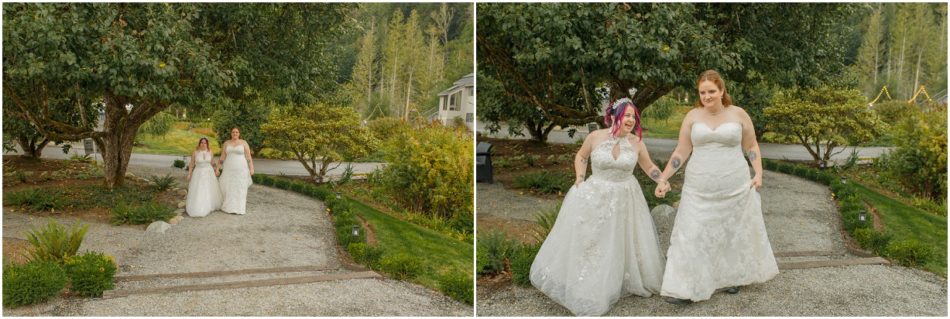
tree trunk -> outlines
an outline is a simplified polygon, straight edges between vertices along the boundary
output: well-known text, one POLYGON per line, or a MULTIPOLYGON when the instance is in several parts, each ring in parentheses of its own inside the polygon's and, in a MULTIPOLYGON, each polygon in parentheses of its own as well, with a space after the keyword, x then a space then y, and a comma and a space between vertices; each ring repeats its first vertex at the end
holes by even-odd
POLYGON ((329 166, 331 162, 329 161, 325 158, 324 157, 321 161, 319 173, 317 177, 318 183, 323 183, 327 173, 328 167, 329 166))
POLYGON ((41 137, 36 137, 30 138, 23 136, 18 136, 17 140, 21 147, 25 155, 38 160, 41 156, 43 150, 50 140, 48 138, 44 138, 42 141, 38 142, 36 141, 41 137))
POLYGON ((311 178, 316 181, 318 174, 315 169, 316 164, 314 159, 310 159, 308 164, 308 159, 304 158, 303 154, 298 152, 294 152, 296 158, 304 167, 307 171, 311 178))
POLYGON ((897 81, 897 92, 902 92, 901 87, 902 89, 903 74, 904 54, 905 50, 906 36, 905 34, 902 39, 900 54, 898 62, 897 81))
POLYGON ((407 122, 409 118, 409 110, 410 100, 412 85, 413 69, 410 69, 409 78, 407 82, 407 87, 406 100, 403 117, 407 122))
POLYGON ((111 189, 123 186, 125 174, 127 170, 132 150, 135 134, 141 122, 124 128, 118 128, 111 134, 101 138, 96 141, 102 153, 106 186, 111 189))
POLYGON ((918 57, 916 65, 915 72, 914 85, 911 91, 916 93, 917 89, 918 91, 919 83, 919 79, 921 63, 922 53, 923 49, 923 45, 919 45, 921 46, 918 49, 918 57))

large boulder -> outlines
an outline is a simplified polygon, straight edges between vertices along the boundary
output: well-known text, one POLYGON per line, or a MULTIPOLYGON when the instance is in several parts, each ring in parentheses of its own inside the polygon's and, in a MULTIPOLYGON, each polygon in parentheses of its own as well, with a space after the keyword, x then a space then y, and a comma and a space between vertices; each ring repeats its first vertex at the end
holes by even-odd
POLYGON ((659 239, 660 250, 665 254, 669 246, 670 242, 671 233, 676 215, 677 210, 671 206, 663 204, 655 206, 651 212, 659 239))

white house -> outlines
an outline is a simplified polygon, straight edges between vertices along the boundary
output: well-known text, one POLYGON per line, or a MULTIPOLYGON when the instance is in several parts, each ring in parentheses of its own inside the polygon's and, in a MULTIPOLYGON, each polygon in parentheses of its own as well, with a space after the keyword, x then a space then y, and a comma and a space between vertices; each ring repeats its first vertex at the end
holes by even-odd
POLYGON ((460 118, 464 120, 465 124, 470 130, 474 130, 474 73, 471 73, 454 82, 453 86, 443 91, 438 94, 439 98, 438 119, 445 125, 451 124, 456 118, 460 118))

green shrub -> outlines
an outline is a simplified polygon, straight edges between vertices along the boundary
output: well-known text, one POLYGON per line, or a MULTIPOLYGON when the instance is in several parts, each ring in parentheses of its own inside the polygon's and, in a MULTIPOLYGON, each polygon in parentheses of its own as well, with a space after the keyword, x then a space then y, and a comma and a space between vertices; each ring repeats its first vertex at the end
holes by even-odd
POLYGON ((852 237, 859 243, 861 247, 865 247, 865 248, 869 247, 875 232, 873 229, 867 228, 862 228, 854 231, 852 237))
POLYGON ((365 230, 356 216, 352 212, 347 209, 331 208, 331 212, 333 213, 333 221, 339 243, 343 247, 347 247, 352 243, 362 243, 366 241, 366 237, 365 230), (358 236, 352 236, 352 226, 357 226, 359 232, 358 236))
POLYGON ((807 179, 807 174, 808 170, 807 168, 802 166, 797 165, 792 169, 792 174, 798 177, 805 178, 807 179))
POLYGON ((534 166, 536 165, 538 160, 539 160, 539 156, 532 154, 525 154, 523 157, 524 163, 528 166, 534 166))
POLYGON ((151 175, 148 179, 152 183, 154 187, 157 191, 162 192, 166 191, 176 186, 178 182, 175 177, 174 177, 169 174, 164 175, 166 176, 160 177, 155 175, 151 175))
POLYGON ((33 175, 33 173, 28 171, 17 171, 13 174, 20 183, 25 183, 28 181, 29 177, 33 175))
POLYGON ((354 260, 359 263, 374 269, 378 268, 380 259, 384 253, 384 251, 381 247, 369 245, 367 243, 359 242, 355 242, 348 244, 347 251, 354 260))
POLYGON ((88 165, 82 170, 78 172, 75 176, 75 178, 80 179, 86 180, 87 179, 100 178, 104 176, 104 173, 99 165, 88 165))
POLYGON ((521 286, 531 286, 530 277, 530 272, 531 266, 540 248, 540 245, 526 245, 517 248, 512 255, 510 259, 512 278, 514 283, 521 286))
POLYGON ((165 112, 160 112, 146 121, 139 129, 141 133, 163 138, 166 134, 171 131, 173 125, 176 119, 175 116, 165 112))
POLYGON ((885 254, 885 249, 894 235, 887 233, 881 233, 869 228, 859 228, 854 230, 853 234, 853 238, 859 243, 861 247, 879 254, 885 254))
POLYGON ((472 276, 463 272, 451 271, 439 277, 439 289, 446 295, 453 299, 467 304, 472 305, 474 301, 474 285, 472 276))
POLYGON ((354 174, 354 169, 352 163, 347 163, 343 173, 340 178, 338 182, 339 185, 343 185, 351 181, 352 178, 354 174))
POLYGON ((480 240, 476 246, 476 256, 475 260, 476 266, 476 272, 481 273, 483 269, 484 269, 490 265, 489 257, 490 259, 487 245, 482 244, 480 240))
MULTIPOLYGON (((469 218, 474 214, 472 185, 474 177, 473 167, 474 155, 470 131, 448 128, 436 123, 423 125, 402 132, 400 136, 388 139, 383 147, 387 164, 383 169, 381 177, 382 188, 405 210, 423 213, 448 219, 469 218)), ((471 233, 474 229, 460 229, 464 232, 471 233)))
POLYGON ((496 230, 492 230, 482 234, 480 233, 476 242, 476 245, 485 251, 486 258, 484 258, 484 264, 482 268, 477 269, 479 274, 493 274, 501 272, 505 270, 505 261, 512 253, 517 246, 516 242, 507 238, 506 233, 496 230))
POLYGON ((906 118, 916 112, 918 108, 914 105, 905 101, 897 100, 889 100, 876 103, 872 108, 872 110, 888 123, 894 123, 906 118))
POLYGON ((423 265, 419 259, 403 252, 390 255, 386 255, 381 258, 379 264, 379 269, 396 279, 401 280, 405 280, 414 278, 422 272, 423 265))
POLYGON ((400 136, 411 129, 408 124, 400 118, 392 117, 381 117, 370 121, 367 123, 367 127, 372 133, 375 138, 380 141, 386 141, 392 138, 400 136))
POLYGON ((53 190, 34 188, 30 188, 18 191, 14 191, 4 194, 5 205, 24 206, 31 211, 48 211, 62 208, 64 206, 62 198, 64 193, 59 190, 53 190))
POLYGON ((65 287, 67 280, 66 274, 57 262, 34 260, 23 265, 7 264, 3 266, 2 290, 3 294, 3 306, 8 307, 15 307, 38 303, 58 295, 61 290, 65 287))
POLYGON ((934 111, 926 112, 920 112, 913 108, 912 114, 897 124, 895 140, 896 148, 892 151, 879 159, 881 166, 885 167, 888 178, 907 188, 917 195, 940 201, 947 195, 947 115, 945 107, 934 111))
POLYGON ((290 187, 290 181, 287 180, 282 178, 276 178, 274 182, 274 187, 281 189, 288 190, 290 187))
POLYGON ((67 159, 68 162, 81 163, 88 163, 92 162, 92 158, 87 154, 82 155, 76 154, 74 154, 67 159))
POLYGON ((934 256, 933 248, 921 243, 915 239, 906 239, 892 242, 886 246, 886 255, 900 264, 904 266, 916 266, 924 264, 934 256))
POLYGON ((536 223, 538 224, 533 235, 536 241, 540 243, 544 241, 550 232, 554 225, 558 216, 561 207, 561 203, 559 203, 555 206, 545 210, 538 211, 534 216, 536 223))
POLYGON ((516 176, 514 182, 514 186, 518 188, 531 189, 543 194, 565 192, 569 190, 573 185, 574 180, 569 176, 563 172, 539 171, 535 171, 516 176))
POLYGON ((112 225, 131 224, 135 225, 142 224, 148 224, 158 220, 167 221, 175 216, 173 208, 164 204, 151 200, 139 205, 134 206, 122 201, 116 204, 111 211, 111 220, 112 225))
POLYGON ((51 261, 59 263, 63 263, 64 259, 75 255, 81 245, 85 235, 88 230, 88 225, 82 225, 76 222, 69 231, 53 219, 48 219, 48 223, 45 227, 37 228, 33 228, 27 234, 27 241, 31 244, 33 249, 29 253, 29 259, 39 261, 51 261))
POLYGON ((113 259, 109 256, 96 252, 89 252, 84 254, 66 259, 65 268, 66 274, 70 281, 70 290, 84 297, 102 297, 103 291, 113 289, 114 285, 113 279, 116 271, 116 266, 113 259))
POLYGON ((173 161, 173 163, 172 167, 180 169, 185 169, 186 165, 187 166, 186 162, 182 159, 177 159, 173 161))

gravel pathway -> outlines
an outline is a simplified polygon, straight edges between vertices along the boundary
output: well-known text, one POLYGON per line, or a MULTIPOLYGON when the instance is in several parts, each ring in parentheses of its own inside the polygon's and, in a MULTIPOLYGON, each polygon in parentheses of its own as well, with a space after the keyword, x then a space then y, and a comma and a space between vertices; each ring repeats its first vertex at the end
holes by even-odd
MULTIPOLYGON (((120 275, 196 272, 313 265, 340 268, 341 264, 337 251, 333 226, 320 202, 298 194, 253 184, 249 190, 247 215, 231 215, 216 211, 204 218, 186 218, 163 233, 147 233, 144 226, 114 226, 92 223, 80 250, 99 250, 114 256, 120 265, 120 275)), ((463 316, 472 314, 472 307, 454 301, 425 287, 388 279, 353 279, 342 281, 319 282, 307 284, 141 295, 109 299, 58 299, 39 305, 4 310, 5 315, 127 316, 354 316, 463 316)), ((23 238, 32 225, 46 222, 21 213, 3 213, 3 236, 23 238)), ((184 171, 169 169, 134 167, 129 169, 138 176, 161 175, 170 172, 184 184, 184 171)), ((60 222, 71 224, 73 219, 60 218, 60 222)))
MULTIPOLYGON (((658 296, 646 298, 632 296, 621 299, 606 316, 947 316, 947 279, 924 271, 898 266, 862 265, 858 266, 784 270, 770 282, 744 287, 738 295, 716 293, 710 300, 686 306, 676 306, 666 303, 658 296)), ((765 222, 774 252, 809 251, 828 251, 847 255, 839 230, 839 220, 829 190, 825 186, 792 176, 766 171, 761 192, 765 222)), ((531 287, 507 286, 497 289, 480 289, 477 298, 478 316, 571 316, 570 312, 531 287)), ((493 204, 484 212, 492 216, 517 218, 528 208, 534 211, 540 202, 535 197, 525 202, 514 192, 495 185, 478 184, 479 215, 483 214, 482 202, 493 204), (506 203, 511 203, 512 210, 500 208, 506 203)), ((674 215, 654 215, 660 237, 668 239, 674 215)), ((660 240, 665 247, 668 240, 660 240)))
MULTIPOLYGON (((935 275, 909 268, 892 266, 852 266, 783 271, 768 283, 744 287, 736 296, 723 293, 714 294, 710 300, 685 306, 677 306, 666 303, 658 296, 647 298, 633 296, 623 298, 605 316, 942 316, 947 316, 947 286, 945 280, 935 275)), ((478 316, 573 316, 570 312, 545 296, 535 288, 524 288, 511 285, 491 294, 478 294, 478 316)))

